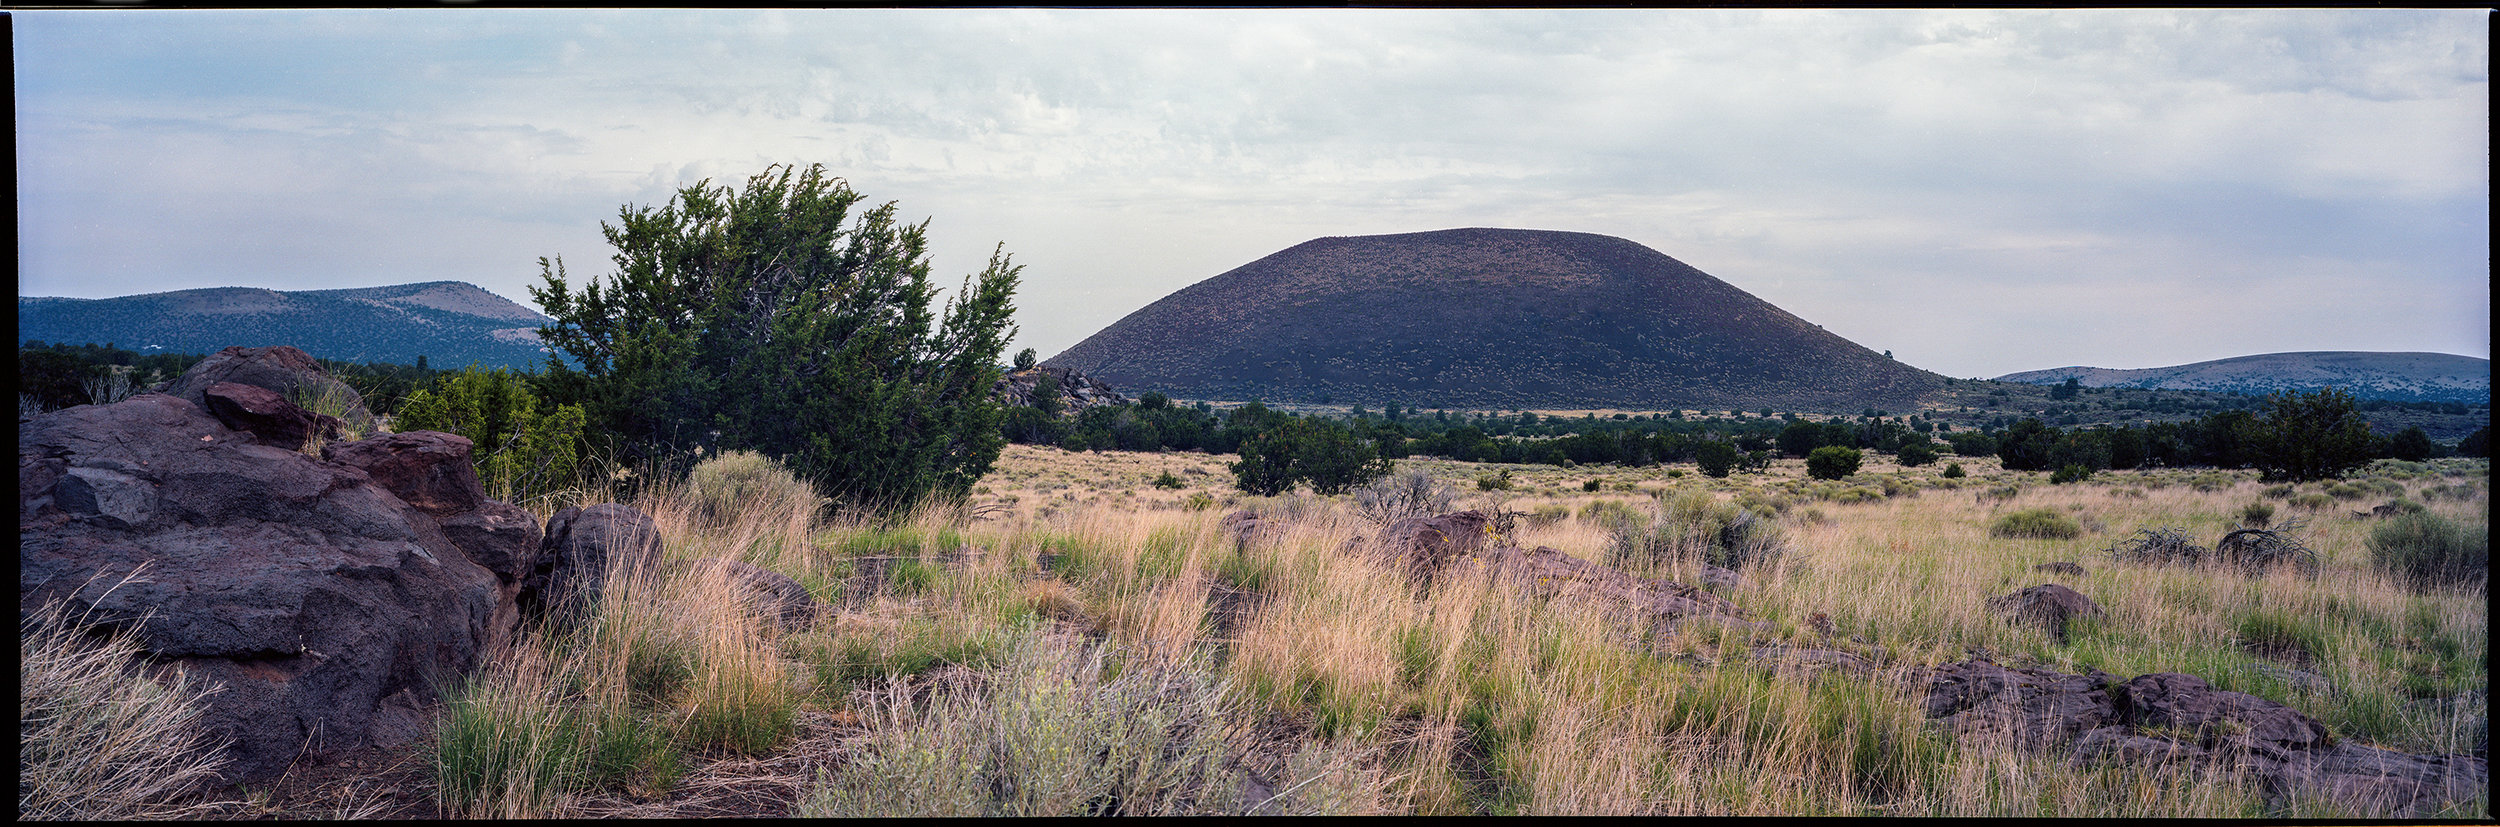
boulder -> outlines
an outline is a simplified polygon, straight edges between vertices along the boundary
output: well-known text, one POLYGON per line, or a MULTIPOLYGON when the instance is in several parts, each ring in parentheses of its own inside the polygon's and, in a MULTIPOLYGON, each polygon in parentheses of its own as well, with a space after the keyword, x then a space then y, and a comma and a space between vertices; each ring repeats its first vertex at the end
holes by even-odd
POLYGON ((720 558, 703 558, 686 564, 699 576, 720 576, 750 604, 757 617, 782 632, 802 631, 810 627, 824 615, 824 607, 801 583, 787 576, 740 561, 720 558))
POLYGON ((661 537, 651 517, 622 504, 606 503, 583 508, 571 507, 558 512, 549 519, 540 552, 536 555, 532 571, 524 578, 518 600, 524 614, 531 616, 569 612, 596 602, 609 576, 651 571, 661 558, 661 537))
POLYGON ((2006 740, 2018 744, 2037 747, 2068 741, 2085 732, 2113 723, 2119 715, 2108 688, 2119 681, 2113 676, 2095 669, 2079 676, 2038 669, 2004 667, 1981 659, 1940 666, 1929 674, 1925 700, 1925 714, 1959 736, 2006 740))
POLYGON ((416 508, 439 518, 476 510, 486 500, 471 460, 473 446, 468 438, 437 431, 415 431, 406 433, 384 434, 350 443, 324 446, 323 459, 365 470, 375 482, 416 508))
POLYGON ((1729 600, 1694 586, 1664 579, 1643 577, 1571 556, 1551 548, 1520 549, 1502 546, 1484 554, 1482 558, 1504 577, 1541 596, 1604 600, 1662 620, 1701 616, 1740 619, 1746 614, 1729 600))
POLYGON ((229 382, 262 388, 290 401, 320 397, 336 400, 346 412, 341 416, 347 428, 360 433, 372 430, 374 417, 364 405, 361 396, 346 383, 328 375, 313 357, 294 347, 282 345, 256 348, 230 347, 207 357, 168 384, 162 392, 207 409, 206 390, 217 384, 229 382))
POLYGON ((1413 577, 1427 582, 1454 560, 1477 553, 1486 547, 1492 518, 1479 510, 1467 510, 1433 517, 1417 517, 1398 520, 1387 527, 1380 536, 1380 551, 1392 562, 1413 577))
POLYGON ((230 382, 220 382, 202 391, 206 409, 230 428, 251 434, 266 446, 300 450, 315 437, 326 440, 339 438, 342 424, 338 418, 308 411, 272 391, 253 386, 230 382))
POLYGON ((2252 775, 2273 798, 2316 798, 2373 817, 2424 817, 2476 800, 2487 787, 2487 762, 2474 756, 2408 754, 2335 739, 2316 721, 2287 706, 2252 695, 2216 689, 2194 675, 2151 673, 2122 682, 2098 670, 2075 676, 2041 669, 2012 669, 1976 659, 1937 667, 1930 674, 1925 714, 1959 737, 1995 734, 2032 749, 2062 749, 2077 764, 2195 762, 2252 775))
POLYGON ((2280 703, 2244 693, 2214 689, 2198 676, 2175 673, 2155 673, 2139 676, 2120 686, 2114 697, 2120 715, 2131 725, 2166 729, 2183 734, 2193 732, 2203 745, 2233 747, 2280 759, 2293 751, 2313 750, 2333 743, 2323 725, 2280 703))
POLYGON ((2097 619, 2107 616, 2103 609, 2088 598, 2061 585, 2043 584, 1989 600, 1987 606, 1989 610, 2017 624, 2032 624, 2042 626, 2060 643, 2066 642, 2069 621, 2087 618, 2097 619))
POLYGON ((1244 509, 1227 515, 1219 521, 1218 528, 1230 538, 1237 548, 1245 547, 1265 529, 1265 522, 1256 511, 1244 509))
POLYGON ((1129 404, 1129 400, 1118 393, 1108 384, 1091 378, 1074 369, 1044 365, 1020 371, 1012 371, 1002 375, 992 390, 993 397, 1007 407, 1033 407, 1033 394, 1042 379, 1047 376, 1056 380, 1061 392, 1059 417, 1073 419, 1092 407, 1129 404))
POLYGON ((393 495, 360 468, 319 460, 231 427, 196 404, 168 394, 144 394, 116 404, 74 407, 20 423, 20 617, 55 601, 88 625, 132 629, 152 662, 226 688, 209 696, 202 726, 228 744, 229 780, 263 780, 283 772, 299 755, 318 759, 367 745, 391 746, 426 735, 438 682, 471 670, 505 630, 498 575, 468 558, 430 516, 393 495))

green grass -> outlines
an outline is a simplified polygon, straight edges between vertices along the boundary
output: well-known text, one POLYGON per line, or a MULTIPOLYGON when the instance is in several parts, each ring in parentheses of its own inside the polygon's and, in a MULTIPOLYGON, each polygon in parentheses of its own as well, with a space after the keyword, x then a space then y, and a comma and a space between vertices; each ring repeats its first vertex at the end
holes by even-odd
POLYGON ((2007 513, 1990 525, 1990 536, 2009 538, 2065 540, 2081 536, 2082 528, 2076 521, 2053 509, 2035 508, 2007 513))

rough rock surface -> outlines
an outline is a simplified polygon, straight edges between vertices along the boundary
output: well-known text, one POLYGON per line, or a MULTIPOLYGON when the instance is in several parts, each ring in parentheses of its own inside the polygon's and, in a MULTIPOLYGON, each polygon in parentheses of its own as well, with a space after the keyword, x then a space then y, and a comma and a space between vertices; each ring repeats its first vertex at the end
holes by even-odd
POLYGON ((1380 549, 1411 576, 1428 581, 1457 559, 1478 553, 1486 548, 1491 517, 1482 511, 1467 510, 1433 517, 1417 517, 1398 520, 1384 529, 1379 537, 1380 549))
POLYGON ((1548 547, 1526 549, 1492 544, 1487 528, 1492 518, 1481 511, 1469 510, 1436 516, 1402 519, 1385 528, 1373 551, 1420 583, 1429 581, 1463 562, 1490 567, 1502 578, 1540 596, 1596 599, 1624 606, 1663 620, 1698 616, 1740 619, 1745 615, 1734 603, 1700 588, 1668 580, 1642 577, 1580 559, 1548 547))
POLYGON ((437 431, 417 431, 405 433, 385 434, 346 444, 325 446, 322 458, 366 470, 374 482, 420 510, 439 518, 473 511, 486 501, 472 462, 473 443, 465 437, 437 431))
POLYGON ((544 540, 531 571, 524 578, 519 598, 523 614, 534 615, 595 604, 609 574, 642 570, 659 562, 661 549, 659 532, 649 516, 622 504, 606 503, 582 508, 565 508, 551 517, 544 532, 544 540))
POLYGON ((2150 673, 2123 682, 2097 669, 2079 676, 2038 669, 2016 669, 1974 659, 1935 668, 1928 677, 1925 714, 1959 737, 2001 739, 2033 749, 2064 749, 2071 760, 2083 764, 2188 761, 2254 775, 2274 798, 2318 798, 2377 817, 2420 817, 2438 813, 2443 806, 2472 801, 2488 785, 2488 766, 2484 759, 2462 755, 2413 755, 2335 739, 2318 722, 2289 707, 2253 695, 2216 689, 2194 675, 2150 673))
POLYGON ((264 388, 222 381, 202 391, 206 410, 231 428, 251 434, 264 445, 289 449, 300 449, 316 436, 325 440, 337 439, 341 433, 341 422, 338 418, 309 411, 264 388))
POLYGON ((2045 584, 1988 600, 1987 609, 2017 624, 2034 624, 2045 628, 2060 642, 2065 642, 2070 621, 2080 619, 2095 619, 2105 617, 2107 613, 2090 599, 2061 585, 2045 584))
POLYGON ((433 517, 403 501, 357 467, 320 460, 230 427, 199 405, 168 394, 143 394, 117 404, 69 408, 20 423, 20 618, 54 600, 104 626, 133 627, 153 660, 226 687, 210 698, 205 728, 229 741, 232 780, 264 779, 282 771, 300 755, 319 757, 369 744, 391 745, 424 735, 437 680, 472 669, 512 616, 496 573, 473 561, 433 517))
POLYGON ((328 375, 313 357, 294 347, 281 345, 255 348, 229 347, 202 360, 166 386, 162 392, 207 408, 206 391, 217 384, 229 382, 262 388, 289 400, 324 395, 340 400, 346 404, 345 425, 356 432, 370 432, 374 418, 352 386, 328 375))
POLYGON ((1544 546, 1526 550, 1500 546, 1483 556, 1497 571, 1542 594, 1600 599, 1624 605, 1663 619, 1696 616, 1744 617, 1744 612, 1731 601, 1697 587, 1664 579, 1642 577, 1598 564, 1588 562, 1544 546))
POLYGON ((1093 379, 1074 369, 1050 366, 1038 366, 1027 370, 1006 373, 993 388, 993 396, 1006 406, 1033 407, 1033 392, 1043 377, 1048 376, 1057 380, 1061 393, 1060 417, 1078 417, 1087 409, 1100 406, 1128 404, 1129 400, 1116 392, 1109 384, 1093 379))

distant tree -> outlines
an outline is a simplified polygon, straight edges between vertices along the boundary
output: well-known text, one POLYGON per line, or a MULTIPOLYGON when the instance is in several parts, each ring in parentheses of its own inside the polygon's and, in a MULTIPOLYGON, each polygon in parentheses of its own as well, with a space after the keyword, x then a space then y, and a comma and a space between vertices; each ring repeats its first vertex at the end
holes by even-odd
POLYGON ((1902 465, 1908 467, 1917 467, 1932 463, 1938 458, 1937 452, 1927 442, 1921 441, 1903 445, 1896 453, 1897 461, 1902 465))
POLYGON ((2078 379, 2070 377, 2062 383, 2051 388, 2047 397, 2053 400, 2066 400, 2075 398, 2080 391, 2081 387, 2078 379))
POLYGON ((1016 353, 1013 363, 1013 370, 1019 372, 1030 370, 1037 364, 1038 358, 1036 351, 1029 347, 1023 349, 1016 353))
POLYGON ((2389 455, 2396 459, 2418 462, 2437 454, 2438 447, 2421 427, 2413 426, 2400 431, 2390 440, 2389 455))
POLYGON ((619 271, 574 291, 560 262, 541 261, 543 285, 529 292, 555 323, 539 331, 557 355, 550 355, 548 387, 561 401, 582 403, 595 432, 618 439, 626 463, 679 458, 703 442, 766 453, 832 495, 875 507, 900 507, 930 496, 961 498, 994 461, 1002 444, 1000 407, 990 396, 1011 322, 1018 269, 1001 249, 935 313, 925 224, 898 224, 893 202, 853 212, 863 197, 821 168, 774 165, 736 189, 702 182, 680 188, 664 208, 620 208, 618 224, 602 224, 619 271))
POLYGON ((1858 449, 1835 446, 1825 446, 1814 450, 1807 456, 1807 469, 1810 476, 1819 479, 1835 480, 1844 478, 1856 473, 1859 469, 1862 461, 1862 454, 1858 449))
POLYGON ((1139 396, 1135 404, 1136 409, 1143 411, 1153 411, 1165 409, 1169 404, 1169 398, 1160 392, 1152 391, 1146 391, 1139 396))
POLYGON ((2369 462, 2371 442, 2367 424, 2355 408, 2353 397, 2339 389, 2327 388, 2312 393, 2282 392, 2267 395, 2264 404, 2266 414, 2256 427, 2256 465, 2267 480, 2305 481, 2340 477, 2351 470, 2369 462))
POLYGON ((2021 471, 2048 470, 2056 459, 2058 443, 2062 435, 2058 429, 2050 427, 2036 418, 2025 418, 2008 427, 1997 440, 1997 453, 2006 469, 2021 471))
POLYGON ((1777 444, 1780 451, 1790 456, 1803 457, 1823 444, 1824 431, 1820 424, 1800 419, 1792 419, 1780 432, 1777 438, 1777 444))
POLYGON ((1955 479, 1966 478, 1968 474, 1959 462, 1949 463, 1942 475, 1945 478, 1951 478, 1955 479))
POLYGON ((1745 453, 1738 463, 1738 469, 1750 473, 1758 473, 1767 471, 1771 463, 1770 451, 1764 450, 1753 450, 1745 453))
POLYGON ((2456 447, 2456 452, 2459 456, 2488 458, 2491 456, 2489 442, 2489 426, 2483 426, 2461 438, 2456 447))
POLYGON ((1723 478, 1728 476, 1740 458, 1738 449, 1730 443, 1715 439, 1707 439, 1695 447, 1695 458, 1700 470, 1704 475, 1715 478, 1723 478))
POLYGON ((1379 457, 1376 450, 1343 425, 1314 417, 1286 418, 1241 444, 1240 459, 1232 465, 1238 487, 1247 493, 1269 497, 1291 489, 1296 483, 1307 483, 1320 495, 1334 495, 1392 472, 1391 463, 1379 457))
POLYGON ((88 403, 89 399, 83 383, 102 374, 102 370, 71 354, 51 349, 21 349, 18 358, 17 387, 23 399, 30 399, 44 410, 54 410, 88 403))
POLYGON ((1997 442, 1995 438, 1983 432, 1971 430, 1948 433, 1946 440, 1955 454, 1974 457, 1994 455, 1997 451, 1997 442))

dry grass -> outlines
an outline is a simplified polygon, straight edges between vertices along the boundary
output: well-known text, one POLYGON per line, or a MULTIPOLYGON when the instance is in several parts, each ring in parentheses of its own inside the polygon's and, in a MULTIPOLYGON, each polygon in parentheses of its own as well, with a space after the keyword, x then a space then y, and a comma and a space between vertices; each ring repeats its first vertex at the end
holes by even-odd
POLYGON ((134 626, 95 639, 84 633, 87 619, 66 617, 62 602, 51 603, 21 618, 20 751, 19 818, 30 820, 118 820, 187 818, 213 812, 218 805, 185 802, 185 796, 213 779, 225 763, 216 744, 203 742, 198 725, 206 709, 201 699, 218 688, 198 686, 176 668, 161 681, 147 674, 134 626))
MULTIPOLYGON (((1070 453, 1013 445, 966 509, 931 508, 903 518, 827 517, 792 506, 705 510, 700 493, 657 486, 630 500, 660 523, 668 559, 735 558, 794 577, 836 611, 814 628, 784 633, 754 620, 730 585, 700 566, 620 573, 592 617, 569 633, 541 630, 479 677, 447 717, 446 737, 471 718, 507 752, 500 774, 444 760, 445 811, 466 815, 1060 814, 1105 811, 1292 813, 2296 817, 2334 812, 2193 772, 2075 767, 2059 757, 1949 739, 1922 718, 1924 668, 1974 655, 2071 671, 2184 672, 2296 706, 2347 738, 2410 751, 2472 751, 2487 713, 2488 610, 2479 584, 2413 590, 2374 567, 2366 540, 2381 523, 2339 507, 2302 515, 2301 541, 2321 554, 2317 577, 2284 568, 2253 577, 2225 567, 2128 565, 2099 553, 2144 526, 2173 526, 2208 545, 2238 523, 2248 502, 2307 493, 2267 490, 2249 472, 2119 471, 2067 486, 1964 458, 1967 480, 1876 463, 1847 481, 1812 481, 1792 459, 1763 474, 1711 479, 1685 468, 1513 467, 1514 492, 1474 492, 1471 480, 1500 468, 1434 460, 1401 462, 1461 491, 1457 505, 1564 515, 1521 523, 1509 540, 1603 562, 1622 527, 1741 510, 1778 528, 1787 549, 1718 589, 1764 626, 1656 625, 1601 603, 1549 598, 1464 565, 1422 587, 1348 542, 1380 530, 1345 498, 1248 498, 1231 489, 1221 456, 1070 453), (2054 578, 2109 611, 2063 640, 1987 614, 1985 600, 2054 578), (1843 650, 1872 659, 1873 674, 1771 667, 1748 650, 1773 645, 1843 650), (2038 509, 2074 523, 2073 538, 1999 537, 1990 528, 2008 513, 2038 509), (1261 528, 1239 542, 1218 521, 1241 507, 1262 514, 1261 528), (2032 567, 2057 560, 2082 564, 2083 576, 2051 576, 2032 567), (1190 483, 1178 491, 1151 485, 1166 470, 1190 483)), ((2382 466, 2346 487, 2378 497, 2407 496, 2461 526, 2487 524, 2487 463, 2382 466)), ((1679 552, 1640 572, 1698 583, 1701 560, 1679 552)))

